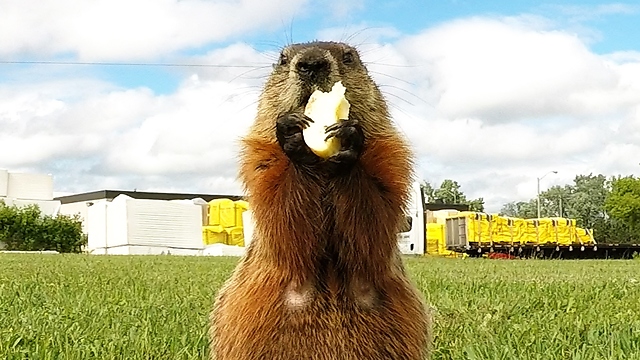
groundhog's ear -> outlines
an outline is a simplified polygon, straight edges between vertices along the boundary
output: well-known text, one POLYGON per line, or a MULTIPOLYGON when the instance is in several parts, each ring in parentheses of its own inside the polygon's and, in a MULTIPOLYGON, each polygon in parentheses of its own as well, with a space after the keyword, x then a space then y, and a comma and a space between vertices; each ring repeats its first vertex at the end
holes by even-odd
POLYGON ((278 68, 279 67, 286 66, 289 64, 290 58, 289 60, 289 55, 285 53, 285 50, 282 50, 279 56, 277 63, 271 65, 274 70, 278 68))
POLYGON ((289 57, 283 50, 280 54, 279 60, 278 61, 278 65, 282 66, 287 65, 288 65, 289 61, 289 57))
POLYGON ((353 51, 348 49, 343 53, 342 62, 346 65, 350 65, 354 63, 355 61, 355 57, 356 57, 353 51))

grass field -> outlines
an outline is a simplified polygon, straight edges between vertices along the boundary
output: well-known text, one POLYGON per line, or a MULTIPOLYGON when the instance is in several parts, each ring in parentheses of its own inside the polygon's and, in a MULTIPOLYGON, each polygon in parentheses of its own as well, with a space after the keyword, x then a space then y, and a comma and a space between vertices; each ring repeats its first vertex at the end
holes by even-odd
MULTIPOLYGON (((205 359, 207 354, 207 318, 215 293, 233 269, 237 259, 201 257, 112 257, 72 255, 0 254, 0 359, 205 359)), ((411 274, 431 305, 436 308, 434 359, 640 359, 640 261, 570 261, 409 258, 405 260, 411 274)))

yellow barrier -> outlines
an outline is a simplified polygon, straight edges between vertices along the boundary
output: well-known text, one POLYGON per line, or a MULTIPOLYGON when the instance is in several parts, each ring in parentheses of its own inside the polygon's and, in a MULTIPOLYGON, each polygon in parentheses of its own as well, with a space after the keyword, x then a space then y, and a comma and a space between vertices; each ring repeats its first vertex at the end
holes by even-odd
POLYGON ((439 250, 439 243, 444 241, 444 228, 443 224, 434 223, 427 224, 426 243, 426 254, 437 254, 439 250))
POLYGON ((203 238, 203 244, 208 245, 219 243, 224 244, 228 244, 228 234, 223 227, 218 225, 212 226, 205 226, 202 228, 203 238))
POLYGON ((446 249, 445 228, 445 224, 439 223, 429 223, 425 226, 427 227, 426 242, 426 254, 444 256, 457 256, 457 253, 446 249))
POLYGON ((246 201, 242 200, 238 200, 234 202, 235 224, 235 225, 240 227, 243 226, 243 222, 242 215, 249 207, 249 203, 246 201))
POLYGON ((243 247, 244 245, 244 240, 243 227, 234 227, 232 228, 227 228, 226 230, 229 236, 228 239, 228 245, 239 246, 243 247))

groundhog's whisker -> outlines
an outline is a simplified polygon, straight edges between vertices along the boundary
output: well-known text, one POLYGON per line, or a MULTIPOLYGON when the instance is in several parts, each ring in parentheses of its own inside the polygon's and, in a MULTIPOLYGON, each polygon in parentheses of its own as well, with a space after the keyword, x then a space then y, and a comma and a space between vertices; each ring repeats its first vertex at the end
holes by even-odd
POLYGON ((255 99, 255 100, 250 102, 250 103, 243 107, 239 109, 239 112, 243 111, 249 107, 257 104, 259 100, 257 96, 255 99))
POLYGON ((414 106, 416 105, 398 95, 385 91, 380 91, 385 95, 387 95, 395 98, 404 102, 409 105, 414 106))
POLYGON ((364 63, 367 65, 384 66, 390 67, 407 68, 414 68, 427 66, 423 64, 408 65, 410 64, 391 64, 374 61, 368 61, 364 63))
MULTIPOLYGON (((422 98, 418 96, 414 93, 403 88, 392 85, 380 84, 379 87, 382 88, 391 88, 396 89, 405 93, 426 104, 428 104, 428 102, 422 98)), ((384 93, 387 94, 392 94, 390 93, 385 91, 384 93)))
MULTIPOLYGON (((349 36, 345 39, 344 38, 344 42, 351 43, 354 38, 359 35, 366 31, 378 28, 382 28, 380 27, 365 27, 356 31, 349 36)), ((353 47, 357 49, 361 53, 362 53, 361 48, 370 37, 369 35, 368 37, 364 38, 361 42, 357 43, 355 43, 353 47)))
POLYGON ((245 78, 246 79, 266 79, 268 75, 269 74, 265 74, 258 77, 243 77, 243 76, 253 72, 261 70, 270 68, 271 66, 269 65, 267 66, 262 66, 258 67, 245 71, 241 73, 229 80, 229 84, 230 83, 241 77, 245 78))
MULTIPOLYGON (((250 94, 260 94, 260 86, 247 86, 249 87, 239 88, 240 89, 255 89, 251 91, 244 91, 239 93, 231 94, 225 97, 216 105, 213 107, 215 108, 219 107, 235 98, 239 98, 243 99, 248 98, 250 94)), ((253 96, 254 100, 250 103, 239 110, 240 112, 258 101, 258 96, 253 96)))
POLYGON ((406 83, 407 85, 416 86, 416 84, 403 79, 399 78, 395 76, 380 72, 369 70, 370 73, 388 77, 389 78, 402 82, 406 83))
MULTIPOLYGON (((404 110, 403 108, 391 102, 388 102, 387 106, 392 109, 396 110, 401 113, 407 116, 408 117, 412 117, 412 115, 404 110)), ((392 119, 397 125, 397 121, 393 120, 393 117, 392 119)))

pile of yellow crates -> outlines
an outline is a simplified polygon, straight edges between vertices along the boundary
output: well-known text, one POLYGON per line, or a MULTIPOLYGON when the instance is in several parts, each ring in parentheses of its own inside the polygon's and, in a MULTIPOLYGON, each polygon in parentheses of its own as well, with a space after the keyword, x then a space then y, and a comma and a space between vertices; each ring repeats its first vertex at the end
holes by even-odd
POLYGON ((242 213, 248 209, 248 202, 241 200, 234 201, 226 198, 211 200, 208 204, 208 214, 206 224, 202 229, 203 241, 205 245, 209 245, 218 243, 244 247, 244 241, 242 213))
POLYGON ((425 254, 453 257, 460 255, 446 248, 447 219, 456 218, 465 218, 463 230, 469 243, 475 243, 481 246, 490 246, 495 244, 517 246, 533 245, 548 246, 562 246, 595 244, 592 230, 576 227, 576 219, 558 218, 524 219, 501 216, 494 214, 465 211, 461 212, 448 210, 427 212, 426 237, 426 244, 425 254))
POLYGON ((576 227, 576 219, 556 218, 526 219, 506 217, 474 212, 461 212, 448 217, 466 217, 466 232, 468 241, 480 244, 494 243, 516 245, 565 245, 590 244, 595 243, 592 230, 576 227))

